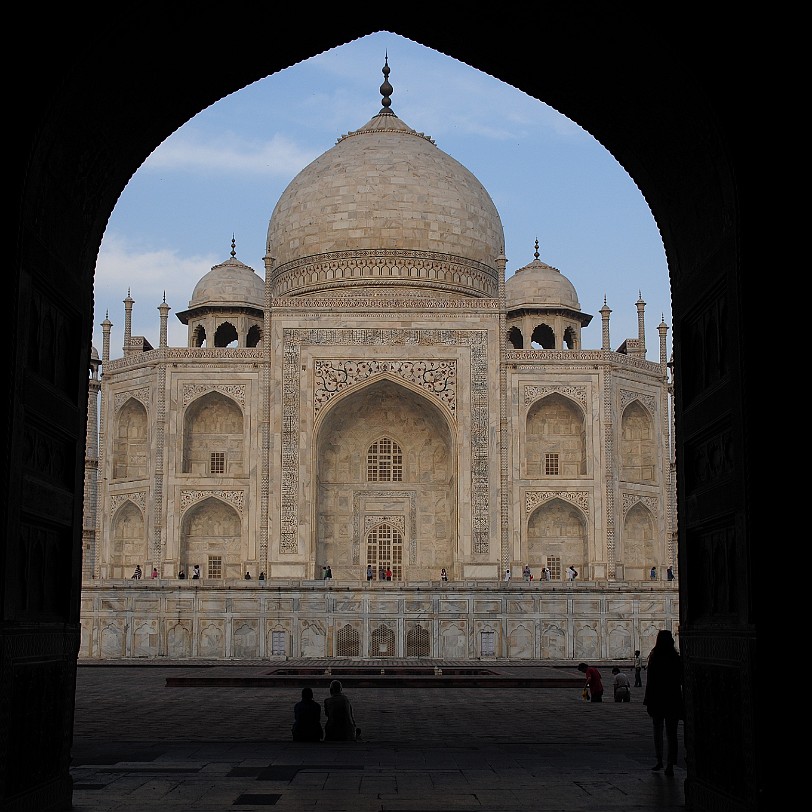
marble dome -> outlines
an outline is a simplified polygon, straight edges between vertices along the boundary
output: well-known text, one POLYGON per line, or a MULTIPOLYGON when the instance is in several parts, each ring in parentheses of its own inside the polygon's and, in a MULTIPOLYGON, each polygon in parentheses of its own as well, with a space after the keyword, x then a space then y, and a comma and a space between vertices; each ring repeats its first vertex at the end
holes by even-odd
POLYGON ((572 283, 557 269, 539 260, 537 251, 536 258, 529 264, 517 270, 513 275, 506 279, 505 287, 507 311, 522 309, 565 309, 573 311, 580 311, 580 305, 576 291, 572 283))
MULTIPOLYGON (((501 219, 488 192, 468 169, 437 147, 431 138, 410 128, 389 109, 392 89, 387 80, 381 87, 384 107, 366 125, 339 138, 337 144, 305 167, 288 185, 273 210, 267 233, 267 254, 276 272, 283 274, 292 267, 317 266, 309 278, 319 278, 321 263, 351 253, 385 258, 383 263, 400 268, 395 284, 415 284, 421 274, 402 270, 411 263, 441 262, 448 258, 487 277, 486 291, 477 279, 471 285, 473 294, 492 295, 498 282, 496 259, 504 252, 504 234, 501 219)), ((355 285, 374 275, 361 270, 355 272, 355 285)), ((308 277, 303 273, 293 285, 304 286, 308 277)))
POLYGON ((212 267, 210 271, 201 278, 195 287, 188 306, 190 310, 203 307, 247 307, 261 309, 264 305, 264 281, 254 270, 237 259, 232 248, 232 256, 226 261, 212 267))

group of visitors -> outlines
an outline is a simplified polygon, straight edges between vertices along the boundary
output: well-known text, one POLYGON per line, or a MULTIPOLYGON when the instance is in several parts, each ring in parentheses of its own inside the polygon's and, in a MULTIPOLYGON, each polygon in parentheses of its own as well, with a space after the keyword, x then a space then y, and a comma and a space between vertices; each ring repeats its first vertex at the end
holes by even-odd
MULTIPOLYGON (((685 718, 683 695, 683 675, 681 658, 676 648, 672 633, 668 630, 660 630, 645 666, 639 650, 635 650, 632 668, 635 676, 634 687, 642 687, 641 671, 645 669, 647 673, 643 702, 652 720, 656 762, 651 770, 656 771, 664 770, 666 776, 673 776, 678 754, 678 722, 685 718), (663 732, 665 732, 665 750, 663 744, 663 732)), ((582 662, 576 668, 585 675, 585 683, 582 690, 583 697, 593 702, 602 702, 604 689, 600 672, 595 666, 582 662)), ((616 665, 612 669, 613 679, 613 696, 615 702, 631 702, 631 689, 628 676, 616 665)))
POLYGON ((307 686, 302 689, 301 700, 294 705, 294 720, 292 728, 293 740, 301 742, 332 741, 356 741, 360 736, 360 728, 357 727, 351 702, 343 692, 341 681, 333 680, 329 687, 329 695, 324 701, 325 723, 322 728, 321 715, 322 706, 313 699, 313 689, 307 686))

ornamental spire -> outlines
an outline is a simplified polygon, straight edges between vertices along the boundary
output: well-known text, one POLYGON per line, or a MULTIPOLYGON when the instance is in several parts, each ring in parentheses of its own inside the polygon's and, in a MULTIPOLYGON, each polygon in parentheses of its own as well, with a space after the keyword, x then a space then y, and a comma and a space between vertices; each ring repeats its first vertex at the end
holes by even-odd
POLYGON ((382 95, 382 106, 381 113, 392 112, 388 109, 391 107, 391 95, 393 91, 393 88, 389 82, 388 77, 390 73, 390 69, 388 65, 388 52, 385 53, 385 64, 382 69, 384 80, 380 87, 380 91, 382 95))

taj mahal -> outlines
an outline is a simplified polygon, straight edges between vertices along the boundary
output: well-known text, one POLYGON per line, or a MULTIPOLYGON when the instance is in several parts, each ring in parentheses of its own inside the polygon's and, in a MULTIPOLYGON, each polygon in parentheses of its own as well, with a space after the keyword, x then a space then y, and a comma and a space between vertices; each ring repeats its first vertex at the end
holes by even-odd
POLYGON ((185 308, 174 314, 188 329, 186 347, 167 346, 168 302, 159 303, 158 347, 131 332, 134 300, 126 293, 120 358, 111 354, 113 323, 105 316, 101 351, 91 358, 84 504, 81 659, 147 658, 229 660, 295 658, 621 659, 651 648, 659 628, 679 629, 671 375, 665 322, 656 325, 657 347, 647 348, 645 301, 636 300, 638 334, 612 344, 610 311, 603 293, 580 292, 601 308, 602 346, 584 349, 580 332, 593 320, 564 272, 545 263, 538 241, 510 248, 529 261, 507 278, 503 226, 490 195, 470 171, 394 114, 387 62, 379 112, 303 169, 289 184, 270 215, 261 273, 238 259, 236 239, 226 259, 201 275, 185 308))

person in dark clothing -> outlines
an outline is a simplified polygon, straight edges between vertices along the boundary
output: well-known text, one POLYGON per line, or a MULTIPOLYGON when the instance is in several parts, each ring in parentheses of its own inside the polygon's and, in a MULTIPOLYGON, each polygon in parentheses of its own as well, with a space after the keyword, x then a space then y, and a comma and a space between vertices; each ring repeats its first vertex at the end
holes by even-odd
POLYGON ((313 690, 309 687, 304 687, 301 693, 302 699, 294 705, 294 720, 292 731, 294 741, 308 742, 321 741, 325 735, 321 722, 321 706, 313 698, 313 690))
POLYGON ((600 673, 598 669, 585 663, 580 663, 577 669, 586 675, 586 686, 589 690, 591 702, 602 702, 602 698, 604 690, 600 673))
POLYGON ((325 741, 356 741, 357 729, 350 700, 342 691, 342 685, 340 681, 334 679, 329 686, 330 696, 324 700, 324 708, 327 719, 325 725, 325 741))
POLYGON ((678 754, 678 722, 685 717, 683 697, 683 678, 681 657, 677 651, 672 633, 668 630, 660 630, 648 659, 646 685, 643 702, 653 723, 656 762, 652 770, 657 771, 663 769, 663 727, 665 730, 667 746, 666 751, 665 772, 666 776, 673 776, 678 754))

